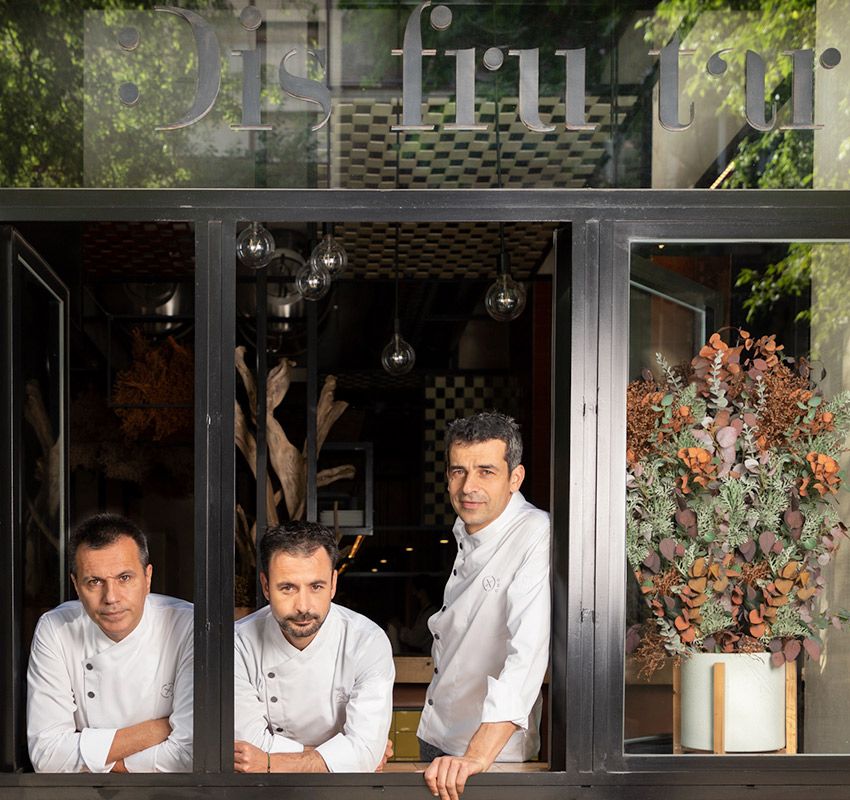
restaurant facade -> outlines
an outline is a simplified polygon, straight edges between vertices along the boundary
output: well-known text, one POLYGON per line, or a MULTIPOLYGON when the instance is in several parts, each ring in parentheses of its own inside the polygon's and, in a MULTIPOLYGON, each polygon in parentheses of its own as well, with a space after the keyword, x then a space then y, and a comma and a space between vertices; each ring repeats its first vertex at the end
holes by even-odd
MULTIPOLYGON (((146 1, 10 3, 0 24, 0 212, 3 228, 0 495, 0 798, 361 797, 425 797, 412 739, 431 668, 429 647, 410 634, 432 601, 437 607, 454 555, 441 445, 447 420, 494 407, 518 419, 525 441, 526 497, 550 513, 552 525, 552 629, 540 758, 473 777, 464 793, 471 798, 791 797, 804 793, 844 799, 850 780, 850 601, 850 549, 777 512, 774 539, 745 538, 727 553, 761 552, 779 572, 815 553, 823 570, 811 578, 819 633, 808 635, 784 611, 768 614, 782 653, 781 744, 752 750, 733 744, 733 722, 751 714, 761 729, 756 692, 739 693, 731 669, 700 713, 714 722, 709 746, 688 745, 679 665, 670 657, 649 677, 632 637, 654 618, 634 564, 661 575, 630 533, 633 416, 626 400, 633 382, 700 357, 715 331, 729 344, 772 336, 828 402, 850 389, 850 321, 845 306, 850 234, 849 11, 844 0, 590 0, 457 2, 366 0, 147 3, 146 1), (70 529, 87 514, 104 508, 137 519, 150 536, 155 591, 190 600, 195 612, 194 771, 188 775, 35 774, 26 753, 26 665, 39 614, 73 596, 65 551, 70 529), (338 601, 371 617, 388 632, 396 659, 393 729, 396 756, 381 774, 241 775, 233 773, 233 621, 259 605, 256 548, 266 526, 296 516, 333 526, 343 548, 338 601), (302 493, 290 497, 280 453, 295 445, 302 493), (323 273, 312 256, 323 242, 344 249, 344 262, 323 273), (798 555, 783 555, 778 541, 790 530, 798 555), (288 369, 284 392, 260 391, 288 369)), ((700 602, 669 616, 685 648, 700 602)), ((850 506, 843 489, 820 493, 849 527, 850 506)), ((793 574, 790 603, 808 588, 802 568, 793 574)), ((770 654, 769 630, 747 635, 770 654)), ((677 583, 700 582, 691 560, 677 583)), ((836 463, 847 468, 846 443, 836 441, 836 463)), ((745 525, 763 525, 757 506, 745 525)))

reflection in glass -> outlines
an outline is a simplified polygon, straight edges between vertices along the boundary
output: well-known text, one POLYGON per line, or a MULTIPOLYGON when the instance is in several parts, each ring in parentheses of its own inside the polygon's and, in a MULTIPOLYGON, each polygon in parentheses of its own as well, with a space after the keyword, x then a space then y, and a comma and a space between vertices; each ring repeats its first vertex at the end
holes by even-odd
POLYGON ((24 627, 25 646, 27 646, 35 623, 40 614, 59 603, 65 595, 66 578, 64 567, 65 549, 64 444, 62 433, 64 421, 64 365, 63 304, 22 260, 18 265, 21 277, 21 380, 17 386, 23 418, 21 456, 24 589, 26 616, 24 627))

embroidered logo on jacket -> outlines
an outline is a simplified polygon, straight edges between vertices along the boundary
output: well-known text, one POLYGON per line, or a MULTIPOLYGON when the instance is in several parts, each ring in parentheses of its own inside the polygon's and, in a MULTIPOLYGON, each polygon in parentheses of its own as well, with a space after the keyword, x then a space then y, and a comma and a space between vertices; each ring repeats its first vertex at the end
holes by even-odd
POLYGON ((494 590, 498 590, 500 583, 499 579, 491 575, 483 576, 482 582, 482 586, 485 591, 489 592, 494 590))
POLYGON ((170 682, 163 685, 161 689, 161 694, 163 698, 172 698, 174 691, 174 683, 170 682))

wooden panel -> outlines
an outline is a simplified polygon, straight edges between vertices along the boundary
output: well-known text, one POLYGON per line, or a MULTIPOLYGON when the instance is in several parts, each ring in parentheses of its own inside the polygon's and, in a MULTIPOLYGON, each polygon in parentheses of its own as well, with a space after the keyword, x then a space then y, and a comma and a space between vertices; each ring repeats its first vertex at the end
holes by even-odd
POLYGON ((713 753, 718 754, 725 753, 725 664, 720 662, 714 664, 712 669, 713 677, 713 753))
POLYGON ((786 744, 785 749, 786 754, 797 754, 797 666, 796 661, 786 662, 785 707, 786 744))

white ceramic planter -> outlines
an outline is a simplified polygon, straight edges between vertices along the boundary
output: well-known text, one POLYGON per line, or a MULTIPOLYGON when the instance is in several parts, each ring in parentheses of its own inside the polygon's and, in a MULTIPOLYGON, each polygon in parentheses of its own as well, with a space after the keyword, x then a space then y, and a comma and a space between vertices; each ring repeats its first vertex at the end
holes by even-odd
POLYGON ((772 667, 769 653, 748 654, 695 654, 681 662, 681 743, 684 748, 711 751, 713 744, 713 665, 720 662, 725 663, 725 725, 724 736, 726 752, 763 752, 776 750, 785 747, 785 667, 772 667))

